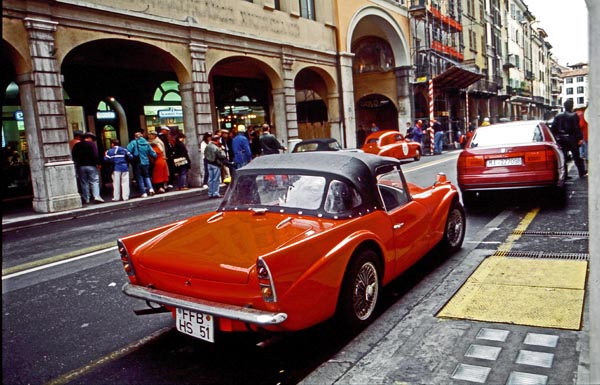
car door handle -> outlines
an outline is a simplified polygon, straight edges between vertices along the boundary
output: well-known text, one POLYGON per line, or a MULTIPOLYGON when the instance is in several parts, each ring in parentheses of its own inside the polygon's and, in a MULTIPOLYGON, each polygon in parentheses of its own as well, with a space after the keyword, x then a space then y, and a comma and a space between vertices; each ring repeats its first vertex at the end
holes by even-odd
POLYGON ((395 224, 393 227, 394 230, 401 229, 404 225, 404 223, 398 223, 400 224, 395 224))

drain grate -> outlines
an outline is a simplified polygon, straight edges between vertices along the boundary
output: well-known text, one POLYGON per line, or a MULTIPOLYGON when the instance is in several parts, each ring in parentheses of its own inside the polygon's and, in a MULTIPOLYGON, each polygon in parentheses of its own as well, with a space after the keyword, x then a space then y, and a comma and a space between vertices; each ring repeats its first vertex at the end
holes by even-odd
POLYGON ((589 232, 585 231, 536 231, 518 230, 514 230, 513 233, 514 235, 537 236, 569 236, 574 237, 589 238, 589 232))
POLYGON ((534 251, 504 251, 498 250, 492 256, 507 257, 526 258, 549 259, 572 260, 578 260, 589 261, 589 254, 585 253, 558 253, 554 252, 534 251))

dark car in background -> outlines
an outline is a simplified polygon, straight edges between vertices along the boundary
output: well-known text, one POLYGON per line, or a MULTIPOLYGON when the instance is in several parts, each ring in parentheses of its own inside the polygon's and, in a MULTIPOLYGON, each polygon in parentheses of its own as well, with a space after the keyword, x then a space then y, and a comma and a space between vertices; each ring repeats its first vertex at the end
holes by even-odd
POLYGON ((316 138, 314 139, 302 140, 296 144, 292 151, 294 153, 302 152, 319 151, 338 151, 342 150, 342 146, 340 144, 336 139, 332 138, 316 138))

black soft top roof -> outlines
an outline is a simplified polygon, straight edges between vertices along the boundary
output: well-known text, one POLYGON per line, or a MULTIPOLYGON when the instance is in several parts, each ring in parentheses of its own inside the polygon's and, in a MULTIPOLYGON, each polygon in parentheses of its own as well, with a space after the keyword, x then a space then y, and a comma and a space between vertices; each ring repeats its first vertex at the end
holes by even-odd
POLYGON ((379 173, 376 170, 382 167, 392 168, 401 164, 397 159, 388 157, 383 157, 367 153, 359 152, 318 152, 314 152, 267 155, 258 157, 241 169, 236 171, 241 174, 247 172, 255 173, 256 171, 261 169, 273 171, 294 170, 310 170, 318 173, 339 174, 349 179, 355 179, 366 172, 372 175, 379 173))
POLYGON ((401 163, 396 158, 384 157, 362 152, 325 152, 310 152, 267 155, 258 157, 242 168, 236 171, 236 175, 254 174, 258 173, 265 174, 273 173, 292 174, 302 172, 309 174, 321 174, 329 176, 336 175, 351 182, 360 192, 363 196, 372 201, 377 199, 373 194, 376 189, 375 175, 400 167, 401 163))

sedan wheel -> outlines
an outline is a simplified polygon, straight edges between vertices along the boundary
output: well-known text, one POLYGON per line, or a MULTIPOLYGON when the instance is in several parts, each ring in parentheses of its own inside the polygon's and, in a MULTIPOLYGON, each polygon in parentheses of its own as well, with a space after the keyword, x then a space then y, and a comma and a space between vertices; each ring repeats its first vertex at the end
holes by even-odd
POLYGON ((342 322, 350 329, 354 330, 365 326, 372 321, 375 309, 378 303, 380 287, 380 280, 376 255, 373 251, 367 250, 361 252, 357 257, 353 259, 346 273, 342 289, 340 294, 338 314, 342 322))

